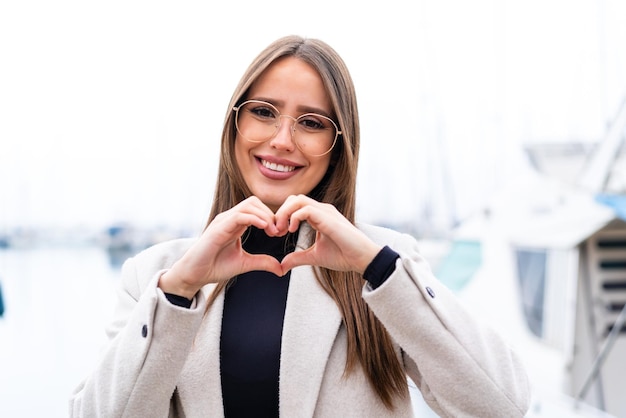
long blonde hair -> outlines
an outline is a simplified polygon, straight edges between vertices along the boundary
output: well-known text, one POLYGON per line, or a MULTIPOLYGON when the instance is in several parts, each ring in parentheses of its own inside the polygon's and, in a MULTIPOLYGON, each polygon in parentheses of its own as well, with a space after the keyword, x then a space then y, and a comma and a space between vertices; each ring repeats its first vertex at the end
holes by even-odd
MULTIPOLYGON (((251 194, 237 166, 234 153, 236 130, 232 108, 246 100, 246 95, 254 81, 277 59, 288 56, 296 57, 312 66, 320 74, 334 109, 334 116, 342 132, 333 150, 330 167, 321 182, 309 195, 319 201, 333 204, 350 222, 355 222, 355 195, 360 137, 359 121, 355 89, 351 77, 343 60, 332 48, 322 41, 294 36, 286 36, 275 41, 259 54, 243 75, 229 103, 222 134, 219 170, 212 208, 207 225, 218 214, 233 207, 251 194)), ((392 410, 394 398, 407 396, 408 392, 405 373, 396 355, 391 339, 386 331, 370 310, 361 295, 364 280, 361 275, 353 272, 340 272, 321 268, 317 277, 319 283, 335 301, 342 315, 348 338, 346 373, 350 373, 358 364, 362 366, 371 384, 386 406, 392 410)), ((219 284, 210 302, 228 286, 228 282, 219 284)))

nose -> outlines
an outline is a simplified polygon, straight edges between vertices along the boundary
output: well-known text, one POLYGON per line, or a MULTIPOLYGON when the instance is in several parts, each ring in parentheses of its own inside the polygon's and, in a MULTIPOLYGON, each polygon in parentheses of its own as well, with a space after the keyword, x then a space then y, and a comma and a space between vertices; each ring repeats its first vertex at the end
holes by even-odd
POLYGON ((270 141, 270 145, 274 148, 283 150, 288 151, 293 151, 295 148, 294 136, 295 130, 295 125, 296 119, 290 116, 286 115, 281 115, 277 129, 276 134, 272 137, 270 141), (283 122, 283 118, 286 118, 285 122, 283 122))

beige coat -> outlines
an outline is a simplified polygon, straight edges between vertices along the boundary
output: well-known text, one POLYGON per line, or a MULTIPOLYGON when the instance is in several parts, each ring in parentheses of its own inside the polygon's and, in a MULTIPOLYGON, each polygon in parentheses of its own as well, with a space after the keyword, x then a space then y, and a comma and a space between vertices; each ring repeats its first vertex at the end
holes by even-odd
MULTIPOLYGON (((219 353, 223 298, 222 293, 204 316, 208 296, 214 287, 209 285, 197 296, 190 310, 171 305, 157 286, 158 277, 190 247, 191 240, 175 240, 149 248, 125 263, 114 319, 108 330, 111 341, 95 371, 77 388, 70 402, 70 417, 223 417, 219 353)), ((432 274, 412 237, 386 229, 361 225, 361 229, 376 242, 388 245, 401 255, 395 271, 376 291, 364 286, 363 297, 395 341, 408 376, 414 381, 433 410, 444 417, 522 417, 528 408, 530 392, 526 374, 518 358, 497 335, 468 316, 456 299, 432 274)), ((284 321, 280 370, 280 416, 288 418, 301 417, 413 417, 410 399, 399 400, 394 411, 386 409, 370 386, 362 371, 343 376, 346 359, 346 332, 335 304, 318 283, 311 268, 303 266, 292 271, 284 321)), ((301 233, 297 249, 307 248, 309 234, 301 233)))

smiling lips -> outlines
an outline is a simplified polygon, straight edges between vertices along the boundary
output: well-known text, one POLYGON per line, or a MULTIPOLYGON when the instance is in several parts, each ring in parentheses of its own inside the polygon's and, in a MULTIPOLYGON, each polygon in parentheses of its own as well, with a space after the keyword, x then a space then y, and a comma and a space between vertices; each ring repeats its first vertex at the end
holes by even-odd
POLYGON ((286 173, 294 171, 296 167, 294 166, 279 164, 267 161, 268 160, 261 159, 261 164, 266 168, 273 171, 286 173))

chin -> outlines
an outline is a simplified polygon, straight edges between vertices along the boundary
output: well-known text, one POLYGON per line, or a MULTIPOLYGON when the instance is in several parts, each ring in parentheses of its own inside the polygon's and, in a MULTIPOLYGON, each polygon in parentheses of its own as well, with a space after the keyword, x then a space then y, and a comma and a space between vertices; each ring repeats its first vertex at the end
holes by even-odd
POLYGON ((256 194, 257 197, 267 206, 275 212, 285 201, 288 196, 289 195, 281 196, 277 196, 275 195, 269 196, 261 194, 256 194))

